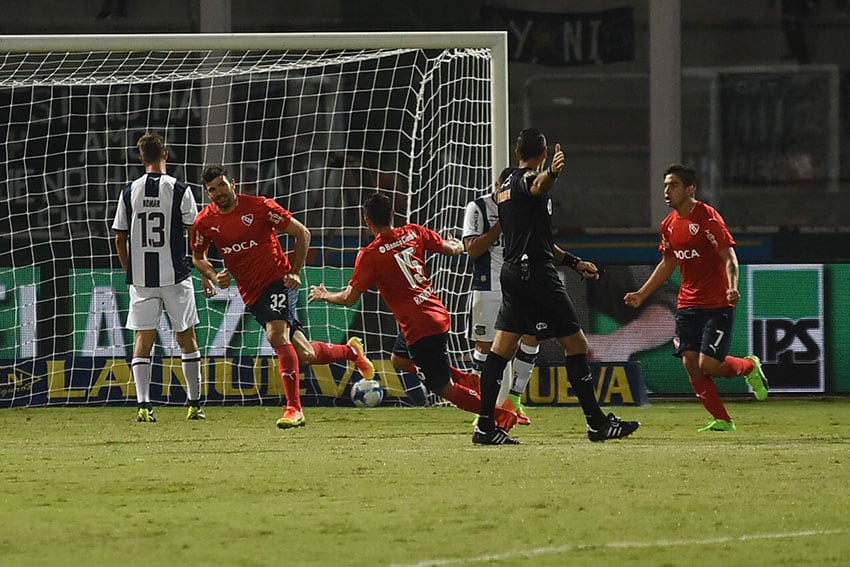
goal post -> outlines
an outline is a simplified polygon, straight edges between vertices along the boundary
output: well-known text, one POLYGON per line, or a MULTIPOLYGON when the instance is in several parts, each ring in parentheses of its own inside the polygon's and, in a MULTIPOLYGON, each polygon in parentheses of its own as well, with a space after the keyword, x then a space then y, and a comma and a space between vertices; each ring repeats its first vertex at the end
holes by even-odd
POLYGON ((490 51, 490 85, 492 133, 494 141, 501 140, 505 143, 494 143, 492 147, 492 162, 496 168, 508 165, 508 100, 507 33, 499 31, 472 31, 468 32, 386 32, 251 34, 193 34, 15 35, 0 36, 0 55, 102 52, 143 52, 150 49, 187 52, 198 51, 304 50, 317 49, 339 50, 448 49, 454 48, 481 49, 490 51))
MULTIPOLYGON (((368 240, 359 206, 366 193, 379 189, 395 196, 398 222, 417 222, 446 235, 461 235, 464 204, 491 188, 497 173, 508 164, 507 41, 505 32, 430 32, 422 33, 215 34, 0 36, 0 281, 0 407, 69 404, 134 404, 135 395, 128 364, 133 335, 124 328, 128 295, 114 249, 111 226, 120 189, 142 173, 134 143, 147 130, 163 134, 170 151, 167 171, 190 184, 200 205, 207 203, 199 178, 205 163, 224 163, 242 191, 274 198, 312 231, 313 237, 299 310, 311 340, 343 342, 351 335, 361 335, 392 397, 405 401, 410 384, 392 370, 388 358, 398 328, 376 292, 367 293, 355 308, 306 303, 304 289, 320 281, 337 288, 347 284, 356 253, 368 240)), ((277 404, 283 398, 271 349, 233 288, 208 301, 198 292, 205 396, 209 403, 277 404)), ((428 261, 433 283, 452 314, 451 353, 455 363, 463 364, 470 346, 465 336, 469 276, 465 256, 450 258, 434 255, 428 261)), ((156 348, 152 397, 166 404, 185 400, 177 346, 167 318, 163 316, 156 348)), ((351 368, 331 365, 305 371, 306 403, 336 403, 352 378, 351 368)))

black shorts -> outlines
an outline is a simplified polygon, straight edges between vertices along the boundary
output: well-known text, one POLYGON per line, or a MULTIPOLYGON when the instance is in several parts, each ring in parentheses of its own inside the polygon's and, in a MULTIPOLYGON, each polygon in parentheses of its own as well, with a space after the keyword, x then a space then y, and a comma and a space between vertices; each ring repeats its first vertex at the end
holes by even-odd
POLYGON ((551 262, 531 264, 528 279, 523 281, 519 266, 507 263, 503 265, 500 279, 503 297, 501 306, 495 325, 496 329, 514 333, 531 335, 540 340, 570 336, 581 330, 577 312, 555 267, 551 262))
POLYGON ((405 339, 403 333, 399 332, 397 336, 392 350, 392 354, 404 358, 412 360, 412 355, 405 339))
POLYGON ((722 362, 728 354, 731 346, 734 320, 734 309, 730 307, 714 309, 704 309, 696 307, 678 308, 675 319, 675 329, 676 335, 673 340, 673 356, 681 357, 685 351, 699 352, 722 362))
POLYGON ((433 335, 421 338, 409 346, 400 332, 393 349, 393 354, 412 359, 423 375, 426 388, 430 391, 437 392, 451 380, 450 362, 448 354, 448 333, 433 335))
POLYGON ((296 330, 303 331, 303 327, 298 319, 297 313, 298 291, 287 288, 281 280, 274 282, 267 287, 256 302, 247 307, 264 329, 268 322, 279 320, 288 321, 290 328, 290 339, 296 330))

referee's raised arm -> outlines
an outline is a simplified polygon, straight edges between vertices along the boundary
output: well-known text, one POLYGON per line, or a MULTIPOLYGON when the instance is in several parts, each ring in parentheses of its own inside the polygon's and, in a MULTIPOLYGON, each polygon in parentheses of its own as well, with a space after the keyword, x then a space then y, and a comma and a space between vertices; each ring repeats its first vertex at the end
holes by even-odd
MULTIPOLYGON (((558 176, 565 166, 565 160, 563 152, 559 143, 556 143, 551 165, 545 170, 541 174, 537 175, 530 190, 531 194, 538 196, 547 192, 553 187, 558 176)), ((546 154, 544 151, 543 158, 537 167, 542 167, 546 160, 546 154)))

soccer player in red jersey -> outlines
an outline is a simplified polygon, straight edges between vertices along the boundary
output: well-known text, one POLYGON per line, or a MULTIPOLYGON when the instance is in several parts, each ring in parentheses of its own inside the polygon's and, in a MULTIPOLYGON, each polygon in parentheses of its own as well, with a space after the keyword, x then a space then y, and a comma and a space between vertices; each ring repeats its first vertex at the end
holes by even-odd
POLYGON ((741 358, 728 355, 732 339, 734 307, 741 298, 738 290, 739 264, 734 250, 735 242, 720 214, 711 206, 695 198, 695 171, 683 165, 673 164, 664 173, 664 200, 673 211, 662 221, 659 248, 663 258, 640 289, 624 296, 625 304, 637 308, 669 278, 678 265, 682 281, 678 296, 673 355, 681 358, 696 395, 714 419, 699 431, 734 431, 736 427, 724 406, 712 377, 732 378, 743 375, 759 401, 767 398, 767 382, 758 357, 752 355, 741 358))
POLYGON ((221 165, 206 167, 202 177, 206 192, 212 202, 199 213, 192 227, 191 240, 194 266, 200 271, 205 295, 209 297, 216 294, 215 284, 222 288, 228 288, 233 276, 246 306, 265 329, 267 339, 276 352, 287 402, 284 414, 276 424, 281 429, 303 426, 305 421, 301 404, 299 364, 323 364, 350 359, 364 378, 371 379, 374 375, 374 366, 365 356, 360 338, 352 337, 345 346, 308 341, 296 317, 295 308, 298 290, 301 285, 300 272, 306 261, 310 240, 310 232, 304 225, 292 217, 291 213, 271 199, 236 193, 235 184, 221 165), (211 243, 221 252, 225 265, 224 271, 216 272, 206 255, 211 243), (278 240, 278 231, 294 238, 294 252, 291 263, 278 240))
MULTIPOLYGON (((455 238, 444 239, 434 231, 416 224, 408 224, 398 227, 393 226, 393 207, 389 197, 380 193, 373 193, 364 202, 365 222, 376 239, 360 251, 355 261, 354 270, 346 289, 334 292, 327 290, 323 284, 310 287, 309 301, 320 301, 349 306, 354 305, 363 293, 373 286, 377 288, 398 323, 414 363, 422 371, 426 388, 467 411, 478 413, 480 406, 480 395, 473 387, 457 383, 458 373, 451 368, 448 352, 449 313, 431 285, 425 266, 425 251, 452 256, 460 255, 464 250, 463 242, 455 238)), ((516 424, 516 413, 497 407, 496 420, 506 431, 516 424)))

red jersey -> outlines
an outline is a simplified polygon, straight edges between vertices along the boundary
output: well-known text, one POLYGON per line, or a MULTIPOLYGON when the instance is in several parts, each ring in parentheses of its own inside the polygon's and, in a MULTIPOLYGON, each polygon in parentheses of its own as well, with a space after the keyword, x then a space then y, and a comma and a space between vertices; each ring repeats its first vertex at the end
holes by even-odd
POLYGON ((277 237, 277 231, 284 231, 289 224, 292 217, 291 213, 271 199, 238 193, 236 207, 228 213, 222 213, 216 203, 210 203, 197 215, 192 228, 191 246, 194 252, 206 252, 212 242, 219 251, 230 273, 236 280, 239 291, 246 305, 251 305, 258 300, 264 289, 290 272, 291 265, 277 237))
POLYGON ((432 287, 425 268, 425 251, 442 251, 443 239, 436 232, 416 224, 408 224, 380 234, 358 254, 349 284, 362 293, 375 285, 398 322, 407 343, 412 344, 421 338, 448 332, 450 325, 449 313, 432 287))
POLYGON ((729 284, 725 263, 719 255, 719 251, 736 244, 722 217, 714 208, 698 200, 692 211, 686 217, 680 217, 674 210, 661 222, 661 240, 659 249, 664 256, 675 258, 679 267, 681 276, 681 285, 678 296, 678 308, 694 306, 709 309, 731 306, 726 295, 729 284))

